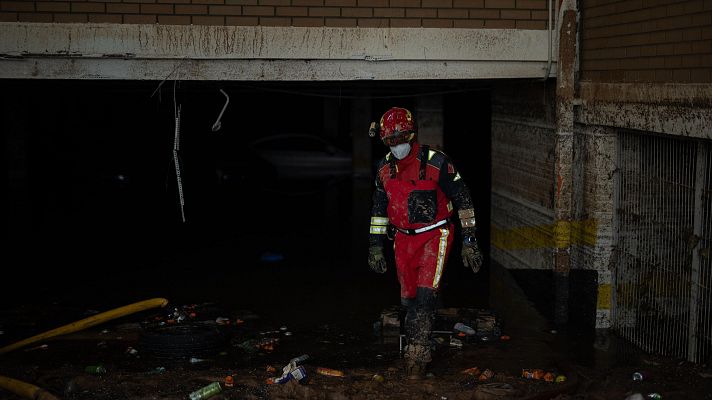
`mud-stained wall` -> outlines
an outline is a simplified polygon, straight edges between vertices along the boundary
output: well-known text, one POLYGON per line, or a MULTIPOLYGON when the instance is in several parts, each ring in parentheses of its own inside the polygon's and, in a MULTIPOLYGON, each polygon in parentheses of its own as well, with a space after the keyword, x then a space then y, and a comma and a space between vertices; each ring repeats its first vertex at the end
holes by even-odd
POLYGON ((569 314, 574 322, 601 328, 610 327, 611 299, 611 280, 615 262, 613 250, 614 246, 614 213, 615 179, 617 138, 615 129, 590 125, 577 125, 574 134, 573 192, 571 233, 571 293, 569 314))
POLYGON ((617 147, 622 132, 633 129, 643 135, 668 135, 704 139, 712 139, 712 41, 712 1, 680 1, 664 0, 652 2, 599 0, 582 2, 578 81, 576 87, 573 115, 576 126, 574 150, 573 219, 583 223, 578 232, 572 230, 571 271, 592 271, 597 274, 587 276, 597 282, 584 282, 581 287, 591 288, 587 296, 595 298, 596 328, 610 328, 616 294, 613 286, 617 263, 616 246, 620 246, 615 210, 621 207, 618 198, 635 194, 635 187, 628 187, 625 193, 618 192, 616 181, 617 147), (576 244, 576 236, 582 239, 576 244))
POLYGON ((581 2, 583 23, 581 61, 582 79, 603 82, 712 82, 712 1, 691 0, 687 1, 664 0, 655 2, 599 0, 581 2))
POLYGON ((20 1, 0 0, 0 22, 28 22, 146 24, 185 25, 295 26, 308 27, 401 27, 494 29, 546 29, 548 19, 547 0, 126 0, 122 2, 92 1, 20 1))
POLYGON ((495 85, 493 92, 492 132, 492 212, 491 239, 493 260, 511 269, 551 269, 554 240, 553 192, 554 188, 554 123, 551 96, 553 87, 542 82, 532 83, 512 83, 495 85))

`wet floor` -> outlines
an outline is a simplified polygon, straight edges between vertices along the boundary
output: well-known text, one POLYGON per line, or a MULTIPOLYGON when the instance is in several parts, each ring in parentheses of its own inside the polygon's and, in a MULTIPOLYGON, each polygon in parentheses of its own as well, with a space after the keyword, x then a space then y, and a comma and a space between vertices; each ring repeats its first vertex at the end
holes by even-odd
MULTIPOLYGON (((89 232, 58 240, 62 245, 44 243, 51 251, 38 251, 16 261, 18 266, 40 262, 52 267, 40 274, 26 269, 15 286, 3 292, 0 341, 6 344, 95 313, 148 298, 163 297, 171 301, 167 309, 148 311, 59 339, 41 342, 49 347, 18 350, 0 359, 3 373, 47 388, 54 394, 67 399, 182 399, 195 389, 233 374, 237 384, 221 393, 223 399, 318 398, 378 398, 469 399, 487 383, 508 384, 517 392, 512 398, 623 399, 635 392, 665 394, 664 398, 710 398, 710 383, 702 367, 640 354, 629 345, 612 337, 597 337, 594 332, 562 329, 554 332, 548 322, 526 314, 536 312, 524 305, 514 311, 520 318, 502 321, 503 332, 511 337, 509 341, 468 342, 462 348, 438 347, 429 379, 414 383, 404 379, 396 340, 375 335, 374 326, 384 309, 399 304, 398 285, 392 264, 385 276, 372 273, 366 265, 366 233, 370 201, 357 201, 370 198, 371 181, 345 179, 330 183, 314 183, 308 192, 276 192, 272 186, 246 200, 239 190, 228 189, 222 201, 242 202, 242 211, 228 213, 225 206, 188 214, 188 223, 174 223, 174 229, 153 237, 146 232, 134 235, 105 233, 110 241, 99 240, 89 232), (202 363, 153 357, 141 346, 142 324, 156 317, 164 318, 171 308, 198 304, 197 319, 214 321, 216 315, 246 322, 230 327, 220 355, 212 354, 202 363), (291 358, 308 353, 312 359, 304 365, 311 379, 302 384, 267 385, 266 380, 280 374, 266 370, 270 365, 279 371, 291 358), (542 368, 568 377, 568 383, 558 385, 520 378, 522 368, 542 368), (486 383, 461 371, 474 367, 493 370, 496 377, 486 383), (335 378, 315 374, 318 366, 344 371, 347 377, 335 378), (97 377, 82 371, 88 365, 107 365, 108 374, 97 377), (244 350, 259 340, 277 339, 271 349, 244 350), (639 369, 648 375, 644 382, 634 382, 630 376, 639 369), (127 353, 129 347, 140 349, 138 355, 127 353), (380 375, 384 382, 374 381, 373 375, 380 375)), ((488 309, 489 265, 475 276, 454 256, 446 269, 440 307, 488 309)))

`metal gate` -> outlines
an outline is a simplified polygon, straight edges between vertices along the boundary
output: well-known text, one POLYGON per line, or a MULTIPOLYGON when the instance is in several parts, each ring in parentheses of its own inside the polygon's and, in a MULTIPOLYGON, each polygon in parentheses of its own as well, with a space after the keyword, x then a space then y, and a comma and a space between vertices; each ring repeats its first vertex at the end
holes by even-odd
POLYGON ((618 333, 647 352, 686 359, 695 362, 710 362, 712 352, 712 264, 710 254, 712 243, 712 150, 710 142, 626 132, 619 135, 616 201, 617 217, 617 238, 613 325, 618 333))

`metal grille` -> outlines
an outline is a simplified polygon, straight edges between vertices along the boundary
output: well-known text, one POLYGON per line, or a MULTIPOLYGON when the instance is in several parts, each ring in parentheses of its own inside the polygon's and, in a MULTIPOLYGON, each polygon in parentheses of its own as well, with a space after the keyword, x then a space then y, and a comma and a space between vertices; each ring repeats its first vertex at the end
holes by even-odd
POLYGON ((712 245, 712 150, 709 142, 621 132, 619 138, 617 188, 617 265, 615 273, 615 305, 613 316, 614 328, 623 336, 647 352, 682 358, 696 362, 709 362, 712 351, 712 266, 709 249, 712 245))

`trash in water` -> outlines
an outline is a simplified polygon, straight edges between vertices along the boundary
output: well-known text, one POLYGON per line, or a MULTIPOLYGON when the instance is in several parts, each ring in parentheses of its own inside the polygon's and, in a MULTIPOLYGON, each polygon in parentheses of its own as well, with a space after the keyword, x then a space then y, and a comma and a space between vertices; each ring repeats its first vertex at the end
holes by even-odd
MULTIPOLYGON (((282 376, 275 378, 269 378, 267 381, 268 384, 283 384, 294 378, 298 383, 307 378, 306 370, 300 364, 309 359, 309 354, 304 354, 291 360, 282 370, 282 376)), ((276 372, 275 368, 271 366, 267 366, 267 372, 276 372)))
POLYGON ((508 335, 501 335, 500 338, 500 340, 505 341, 507 341, 511 339, 512 338, 508 335))
POLYGON ((459 322, 455 324, 453 329, 467 335, 475 335, 476 333, 475 329, 471 327, 460 322, 459 322))
POLYGON ((234 385, 234 380, 233 376, 229 375, 225 377, 225 386, 228 387, 233 387, 234 385))
POLYGON ((125 353, 130 355, 134 355, 138 354, 138 350, 130 346, 126 349, 125 353))
POLYGON ((147 373, 151 375, 156 374, 161 374, 165 372, 166 370, 166 368, 164 367, 156 367, 156 368, 149 372, 147 373))
POLYGON ((276 368, 270 365, 269 364, 266 368, 266 372, 271 373, 272 373, 276 372, 276 368))
POLYGON ((220 386, 219 382, 214 382, 210 384, 189 394, 190 400, 202 400, 207 399, 221 392, 222 390, 221 386, 220 386))
POLYGON ((304 354, 302 355, 294 358, 290 360, 290 364, 291 363, 299 364, 304 362, 310 358, 308 354, 304 354))
POLYGON ((547 382, 554 382, 556 376, 551 372, 548 372, 544 374, 543 379, 547 382))
POLYGON ((462 348, 463 346, 463 342, 459 339, 455 338, 451 338, 449 343, 450 347, 458 348, 462 348))
POLYGON ((279 377, 273 378, 269 378, 267 381, 268 384, 283 384, 293 379, 300 382, 306 379, 307 375, 306 371, 303 366, 299 366, 290 370, 279 377))
POLYGON ((492 378, 494 376, 494 372, 493 371, 489 369, 485 369, 479 377, 479 380, 482 381, 488 380, 492 378))
POLYGON ((104 366, 100 365, 92 365, 85 367, 84 371, 87 373, 94 375, 101 375, 106 373, 107 371, 104 366))
POLYGON ((650 393, 645 396, 646 399, 655 400, 662 400, 662 395, 661 395, 658 393, 650 393))
POLYGON ((37 350, 45 350, 49 347, 48 346, 47 344, 43 344, 41 345, 27 349, 23 350, 26 352, 37 350))
POLYGON ((555 379, 555 383, 562 383, 566 381, 567 380, 566 376, 562 375, 557 375, 555 379))
POLYGON ((217 317, 215 321, 218 325, 228 325, 230 324, 230 320, 229 318, 221 317, 217 317))
POLYGON ((190 363, 192 364, 196 364, 208 361, 210 360, 204 359, 203 359, 195 357, 191 357, 189 360, 190 363))
POLYGON ((374 374, 372 378, 373 381, 381 383, 385 381, 385 379, 382 375, 378 374, 374 374))
POLYGON ((279 329, 282 331, 287 331, 288 327, 287 329, 287 326, 281 326, 279 329))
POLYGON ((344 373, 342 371, 328 368, 320 367, 318 367, 316 371, 318 374, 326 376, 339 377, 344 377, 344 373))
POLYGON ((475 376, 481 375, 480 374, 481 372, 479 368, 477 367, 474 367, 466 369, 462 371, 461 372, 461 373, 470 375, 475 376))
POLYGON ((539 380, 543 379, 546 374, 542 369, 523 369, 522 372, 522 377, 526 379, 534 379, 539 380))
POLYGON ((288 336, 292 336, 292 332, 288 331, 287 331, 283 333, 285 334, 283 335, 288 336))
POLYGON ((645 374, 641 372, 634 372, 632 376, 633 381, 643 381, 645 378, 645 374))

